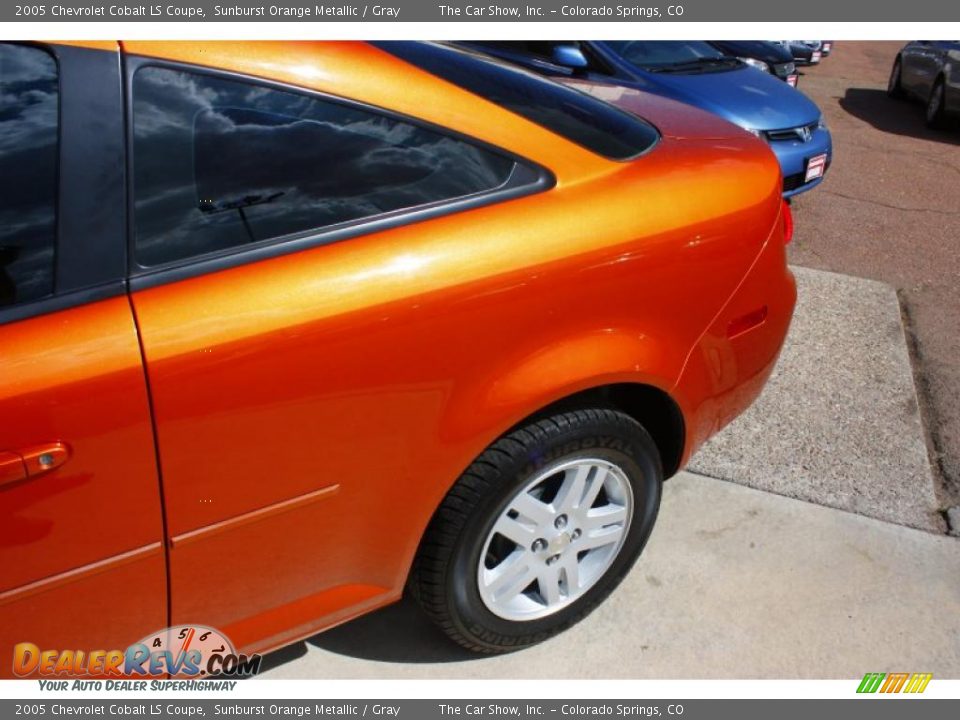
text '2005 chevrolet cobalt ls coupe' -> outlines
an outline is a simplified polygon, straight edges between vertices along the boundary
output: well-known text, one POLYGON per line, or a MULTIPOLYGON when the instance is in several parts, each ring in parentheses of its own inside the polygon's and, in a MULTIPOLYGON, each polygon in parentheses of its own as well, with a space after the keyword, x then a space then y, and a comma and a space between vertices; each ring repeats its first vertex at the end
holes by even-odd
POLYGON ((427 43, 131 43, 0 44, 0 144, 2 280, 0 306, 0 624, 4 658, 18 642, 58 648, 124 647, 158 628, 195 622, 218 628, 244 652, 265 652, 397 600, 407 587, 448 634, 468 648, 492 653, 535 643, 583 618, 618 584, 641 552, 659 511, 661 486, 707 438, 753 402, 773 368, 791 319, 796 290, 784 257, 791 226, 776 159, 763 141, 714 116, 669 100, 634 92, 627 111, 594 96, 471 52, 427 43))

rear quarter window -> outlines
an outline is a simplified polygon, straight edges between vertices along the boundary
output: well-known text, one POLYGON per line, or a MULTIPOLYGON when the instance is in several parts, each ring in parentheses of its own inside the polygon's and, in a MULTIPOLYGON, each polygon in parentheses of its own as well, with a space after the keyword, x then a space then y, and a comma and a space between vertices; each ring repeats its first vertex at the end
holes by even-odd
POLYGON ((160 265, 284 237, 317 233, 358 221, 476 196, 505 186, 517 164, 513 158, 453 136, 370 109, 314 95, 227 78, 163 67, 146 66, 136 71, 133 82, 135 259, 143 268, 160 265))

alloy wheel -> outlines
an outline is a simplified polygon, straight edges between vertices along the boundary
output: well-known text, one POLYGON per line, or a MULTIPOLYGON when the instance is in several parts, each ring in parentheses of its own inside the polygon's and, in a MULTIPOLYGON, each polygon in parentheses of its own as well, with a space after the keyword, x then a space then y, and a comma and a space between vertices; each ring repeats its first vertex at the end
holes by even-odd
POLYGON ((489 531, 479 560, 478 583, 480 597, 489 611, 502 618, 513 621, 533 620, 556 613, 580 598, 595 585, 614 562, 628 534, 634 499, 630 483, 624 471, 605 459, 581 458, 556 463, 543 469, 509 500, 489 531))

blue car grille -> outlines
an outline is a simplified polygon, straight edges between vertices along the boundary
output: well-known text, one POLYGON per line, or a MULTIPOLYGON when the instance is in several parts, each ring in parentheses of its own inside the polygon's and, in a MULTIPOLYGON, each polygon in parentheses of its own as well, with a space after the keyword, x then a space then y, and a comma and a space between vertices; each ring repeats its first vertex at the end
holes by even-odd
POLYGON ((766 131, 765 135, 769 141, 773 142, 780 141, 793 141, 800 140, 807 142, 811 139, 818 126, 816 122, 807 125, 778 130, 766 131))

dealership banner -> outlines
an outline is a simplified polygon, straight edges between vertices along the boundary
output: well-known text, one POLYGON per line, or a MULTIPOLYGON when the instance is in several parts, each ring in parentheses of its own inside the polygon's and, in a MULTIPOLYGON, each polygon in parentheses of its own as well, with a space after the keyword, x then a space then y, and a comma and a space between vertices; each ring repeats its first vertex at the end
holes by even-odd
POLYGON ((28 716, 137 717, 155 716, 184 718, 247 717, 392 718, 408 718, 412 720, 447 720, 451 718, 514 718, 521 720, 552 718, 656 718, 687 720, 770 720, 808 720, 812 718, 843 718, 847 720, 893 720, 908 717, 912 720, 932 720, 955 716, 956 702, 948 700, 915 700, 907 711, 901 701, 837 700, 656 700, 489 700, 442 700, 402 699, 379 701, 339 699, 293 700, 168 700, 154 696, 136 700, 33 700, 28 702, 0 701, 0 717, 28 716))
POLYGON ((839 3, 834 0, 806 0, 800 3, 772 3, 767 0, 670 0, 666 2, 572 2, 561 0, 543 0, 487 2, 483 0, 386 0, 382 3, 293 0, 266 2, 255 0, 190 0, 186 2, 100 2, 88 0, 62 0, 55 2, 3 3, 0 9, 0 22, 104 22, 116 21, 171 22, 297 22, 449 22, 454 21, 507 22, 809 22, 814 19, 828 19, 832 22, 948 22, 960 20, 960 3, 940 0, 916 0, 906 3, 895 0, 875 0, 870 3, 839 3))

